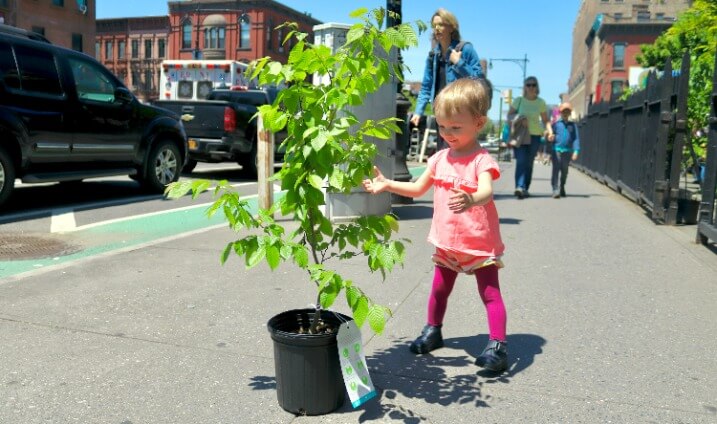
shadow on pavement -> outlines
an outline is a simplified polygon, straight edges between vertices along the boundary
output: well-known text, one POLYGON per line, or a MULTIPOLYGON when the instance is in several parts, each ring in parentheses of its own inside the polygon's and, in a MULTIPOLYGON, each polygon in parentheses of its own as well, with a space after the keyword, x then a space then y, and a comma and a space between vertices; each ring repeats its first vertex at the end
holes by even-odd
MULTIPOLYGON (((411 399, 418 399, 430 404, 439 404, 443 406, 471 403, 476 407, 489 407, 492 397, 483 393, 482 388, 489 384, 509 383, 512 377, 528 368, 542 352, 542 347, 546 341, 542 337, 531 334, 513 334, 508 336, 510 366, 507 372, 499 374, 484 371, 474 365, 474 361, 488 341, 487 335, 453 338, 445 339, 445 347, 430 354, 417 356, 411 353, 408 348, 410 340, 406 338, 396 338, 391 348, 375 352, 366 359, 379 397, 357 408, 362 411, 358 422, 364 422, 388 418, 410 424, 428 421, 429 419, 408 408, 405 401, 398 400, 398 395, 411 399), (440 356, 448 349, 459 351, 459 356, 440 356), (453 370, 449 375, 445 369, 460 369, 457 373, 453 370)), ((272 376, 253 376, 248 386, 255 390, 276 390, 276 379, 272 376)), ((347 398, 343 406, 331 414, 347 413, 354 410, 347 398)))
MULTIPOLYGON (((372 372, 372 377, 381 398, 380 402, 371 401, 364 405, 359 421, 363 422, 388 418, 409 423, 428 421, 429 419, 407 408, 404 401, 392 402, 400 395, 412 399, 418 399, 430 404, 439 404, 443 406, 471 403, 476 407, 490 407, 491 396, 483 393, 483 387, 490 384, 509 383, 512 377, 532 365, 537 355, 541 354, 545 341, 542 337, 530 334, 516 334, 508 336, 510 363, 510 369, 504 374, 486 373, 475 366, 474 361, 488 341, 487 335, 446 339, 444 349, 451 349, 464 352, 465 355, 443 357, 440 350, 428 355, 415 356, 408 350, 409 340, 405 338, 394 340, 395 344, 387 350, 376 352, 366 360, 372 372), (457 373, 453 370, 448 374, 446 369, 459 369, 457 373)), ((351 405, 345 405, 341 410, 349 410, 351 405)))

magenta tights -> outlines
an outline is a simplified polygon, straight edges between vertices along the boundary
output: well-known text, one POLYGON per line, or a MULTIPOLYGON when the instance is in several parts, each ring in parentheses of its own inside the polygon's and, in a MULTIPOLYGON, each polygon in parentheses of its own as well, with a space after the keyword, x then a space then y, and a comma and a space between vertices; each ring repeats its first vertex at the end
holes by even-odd
MULTIPOLYGON (((495 265, 478 268, 475 273, 479 294, 486 308, 489 331, 490 340, 506 341, 506 325, 507 317, 499 286, 498 269, 495 265)), ((449 295, 450 295, 457 277, 457 272, 440 266, 435 266, 434 278, 428 304, 428 324, 435 326, 442 325, 445 314, 449 295)))

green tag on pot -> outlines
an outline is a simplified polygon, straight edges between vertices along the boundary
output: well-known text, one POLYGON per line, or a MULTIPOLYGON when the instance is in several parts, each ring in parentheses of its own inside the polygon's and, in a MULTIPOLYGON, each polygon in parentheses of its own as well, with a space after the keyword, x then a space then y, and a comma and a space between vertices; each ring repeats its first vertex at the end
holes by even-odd
POLYGON ((370 399, 376 396, 376 391, 371 380, 366 364, 361 337, 361 334, 354 321, 349 321, 341 324, 337 336, 337 342, 339 358, 346 389, 353 407, 356 408, 370 399))

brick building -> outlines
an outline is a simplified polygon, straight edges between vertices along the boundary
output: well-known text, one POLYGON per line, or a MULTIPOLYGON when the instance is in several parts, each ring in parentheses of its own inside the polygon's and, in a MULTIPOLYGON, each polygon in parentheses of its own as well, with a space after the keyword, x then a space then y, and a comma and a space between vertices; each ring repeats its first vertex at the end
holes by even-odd
POLYGON ((95 35, 95 0, 0 0, 0 22, 9 25, 33 31, 43 35, 54 44, 91 54, 95 35))
POLYGON ((104 19, 97 20, 96 27, 95 57, 117 76, 142 100, 154 99, 158 97, 159 74, 161 61, 167 58, 167 49, 170 29, 168 16, 104 19))
POLYGON ((693 0, 583 0, 573 30, 572 61, 567 93, 563 98, 573 104, 575 116, 579 117, 585 115, 589 104, 603 100, 608 101, 621 93, 629 84, 631 72, 639 71, 635 58, 640 51, 640 44, 650 44, 662 33, 670 27, 680 12, 690 7, 693 0))
POLYGON ((287 60, 290 47, 281 45, 287 30, 274 28, 287 21, 297 22, 300 31, 311 33, 313 26, 322 23, 307 14, 299 12, 272 0, 186 0, 168 2, 168 16, 104 19, 97 20, 97 30, 95 56, 119 77, 142 99, 157 99, 161 61, 167 59, 227 59, 247 62, 267 55, 283 63, 287 60))

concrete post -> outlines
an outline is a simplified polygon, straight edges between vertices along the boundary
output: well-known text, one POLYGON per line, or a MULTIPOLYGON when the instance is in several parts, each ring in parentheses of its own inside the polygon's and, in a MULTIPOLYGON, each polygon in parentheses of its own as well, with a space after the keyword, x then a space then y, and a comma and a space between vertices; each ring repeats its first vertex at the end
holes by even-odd
MULTIPOLYGON (((391 212, 391 193, 384 193, 373 195, 365 192, 362 187, 355 187, 349 194, 333 193, 326 192, 326 204, 324 212, 327 218, 335 222, 351 220, 357 217, 368 215, 382 215, 391 212)), ((366 97, 363 105, 349 109, 361 122, 369 119, 377 120, 396 115, 396 99, 395 84, 385 84, 376 92, 366 97)), ((324 44, 335 50, 345 43, 347 31, 351 28, 348 24, 328 23, 314 26, 315 44, 324 44)), ((394 170, 395 140, 367 139, 376 145, 379 152, 374 164, 389 178, 394 178, 394 170)), ((314 75, 314 84, 322 84, 322 76, 314 75)))

